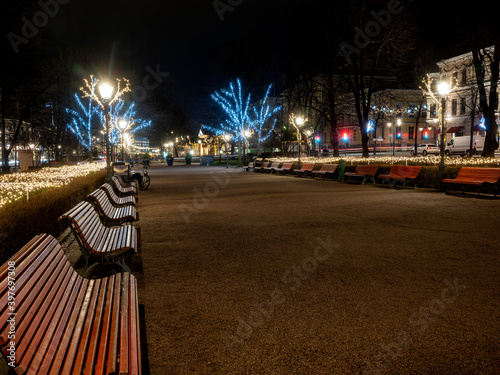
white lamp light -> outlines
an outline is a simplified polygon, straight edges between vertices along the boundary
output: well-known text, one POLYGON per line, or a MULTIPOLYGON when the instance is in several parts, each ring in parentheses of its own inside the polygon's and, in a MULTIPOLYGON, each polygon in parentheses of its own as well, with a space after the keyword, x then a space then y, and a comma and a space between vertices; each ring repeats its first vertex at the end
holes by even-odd
POLYGON ((111 99, 113 91, 113 87, 110 85, 106 83, 104 83, 99 86, 99 89, 102 99, 107 100, 111 99))

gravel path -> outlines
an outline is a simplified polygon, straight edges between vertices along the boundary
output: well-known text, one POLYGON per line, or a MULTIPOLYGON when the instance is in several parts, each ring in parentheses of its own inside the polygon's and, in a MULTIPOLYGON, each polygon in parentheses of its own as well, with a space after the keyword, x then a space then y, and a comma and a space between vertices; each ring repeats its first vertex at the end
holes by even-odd
POLYGON ((422 190, 402 190, 243 172, 226 168, 156 164, 150 169, 151 188, 139 195, 138 210, 143 249, 131 265, 139 280, 139 301, 143 308, 145 326, 144 343, 147 347, 146 367, 154 374, 500 374, 500 288, 499 257, 500 201, 458 197, 422 190))

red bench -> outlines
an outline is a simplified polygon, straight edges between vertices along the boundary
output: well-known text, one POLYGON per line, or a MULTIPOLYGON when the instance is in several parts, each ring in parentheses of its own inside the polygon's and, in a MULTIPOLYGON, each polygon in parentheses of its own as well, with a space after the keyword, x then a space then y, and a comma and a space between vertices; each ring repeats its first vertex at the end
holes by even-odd
POLYGON ((269 162, 262 162, 261 165, 257 166, 254 167, 254 172, 261 172, 263 169, 264 168, 268 167, 271 163, 269 162))
POLYGON ((138 220, 138 217, 135 206, 131 205, 115 207, 103 189, 97 189, 87 196, 87 201, 93 204, 105 224, 110 225, 120 225, 128 222, 132 222, 138 220))
POLYGON ((495 198, 496 197, 500 184, 500 168, 485 168, 461 167, 455 179, 443 179, 441 183, 448 184, 452 184, 448 186, 458 186, 462 188, 462 192, 465 193, 466 187, 474 187, 479 195, 484 188, 493 186, 495 198))
POLYGON ((272 173, 273 170, 279 167, 281 163, 279 162, 273 162, 271 165, 262 169, 262 172, 267 172, 272 173))
POLYGON ((292 173, 296 175, 297 176, 306 176, 310 174, 314 168, 315 164, 316 163, 303 163, 300 169, 294 169, 292 173))
POLYGON ((106 183, 102 185, 101 184, 100 189, 104 190, 110 199, 110 200, 116 207, 131 205, 135 205, 138 200, 138 198, 131 196, 119 197, 115 192, 109 183, 106 183))
POLYGON ((362 178, 362 184, 364 184, 366 180, 372 180, 374 184, 375 182, 375 176, 379 168, 379 166, 373 165, 357 165, 356 168, 354 172, 345 172, 343 176, 347 177, 346 181, 350 181, 350 179, 362 178))
POLYGON ((99 279, 85 279, 74 270, 65 255, 58 241, 50 235, 42 234, 35 237, 0 268, 0 348, 9 365, 19 374, 141 374, 141 364, 139 309, 136 278, 130 273, 118 274, 99 279))
POLYGON ((130 272, 130 268, 125 264, 125 260, 137 252, 138 246, 138 235, 137 230, 132 224, 125 224, 121 226, 113 227, 107 227, 102 224, 97 212, 89 202, 83 201, 58 218, 58 222, 66 222, 71 229, 75 238, 79 244, 86 261, 86 275, 90 274, 91 269, 100 264, 115 264, 121 267, 125 272, 130 272), (89 266, 89 260, 93 261, 89 266))
POLYGON ((388 174, 381 175, 377 176, 382 179, 382 184, 387 183, 388 185, 391 180, 395 186, 398 181, 402 181, 404 187, 408 183, 413 183, 416 188, 414 181, 422 168, 421 166, 393 166, 388 174))
POLYGON ((318 176, 323 178, 324 179, 328 176, 329 176, 333 179, 334 174, 338 166, 338 164, 323 164, 319 170, 313 170, 311 171, 311 175, 313 178, 318 177, 318 176))
POLYGON ((243 169, 247 172, 249 172, 249 170, 254 168, 254 162, 251 162, 247 165, 249 166, 244 166, 243 169))
POLYGON ((117 176, 113 176, 112 179, 114 189, 117 194, 122 197, 127 196, 132 196, 137 194, 137 188, 133 185, 126 186, 122 185, 121 180, 117 176))
POLYGON ((289 173, 292 171, 293 163, 283 163, 283 165, 282 166, 278 168, 274 168, 271 172, 271 173, 275 172, 277 174, 281 173, 284 174, 289 173))

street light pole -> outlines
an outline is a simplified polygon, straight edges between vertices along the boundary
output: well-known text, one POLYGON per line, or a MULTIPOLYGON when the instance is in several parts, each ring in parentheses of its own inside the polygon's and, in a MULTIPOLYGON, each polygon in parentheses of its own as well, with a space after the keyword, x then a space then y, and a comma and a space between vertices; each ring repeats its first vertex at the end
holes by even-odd
POLYGON ((111 181, 111 176, 110 154, 109 131, 109 114, 110 116, 109 100, 111 99, 113 91, 113 87, 110 85, 105 83, 99 86, 100 93, 103 100, 103 104, 105 112, 105 126, 106 148, 106 163, 107 177, 107 181, 111 181))
POLYGON ((300 169, 301 163, 301 132, 300 127, 308 120, 301 117, 297 117, 292 113, 290 116, 290 121, 293 126, 297 129, 298 147, 298 166, 300 169))
POLYGON ((444 177, 445 169, 446 168, 445 163, 445 139, 444 124, 445 112, 446 98, 449 93, 450 89, 450 84, 444 81, 438 85, 438 92, 441 100, 440 104, 441 108, 440 135, 440 152, 439 175, 439 183, 441 187, 441 182, 444 177))

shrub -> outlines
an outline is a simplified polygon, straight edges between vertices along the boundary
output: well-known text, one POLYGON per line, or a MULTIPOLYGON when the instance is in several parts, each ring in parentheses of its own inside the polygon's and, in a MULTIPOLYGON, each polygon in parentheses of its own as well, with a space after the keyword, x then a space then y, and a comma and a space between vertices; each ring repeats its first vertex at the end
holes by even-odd
POLYGON ((106 171, 99 171, 84 177, 79 177, 63 187, 52 188, 30 195, 29 200, 23 199, 3 206, 0 210, 0 247, 2 251, 0 255, 0 265, 6 261, 36 235, 42 233, 48 233, 57 237, 64 231, 65 227, 57 221, 58 217, 81 201, 90 193, 103 184, 106 176, 106 171))

